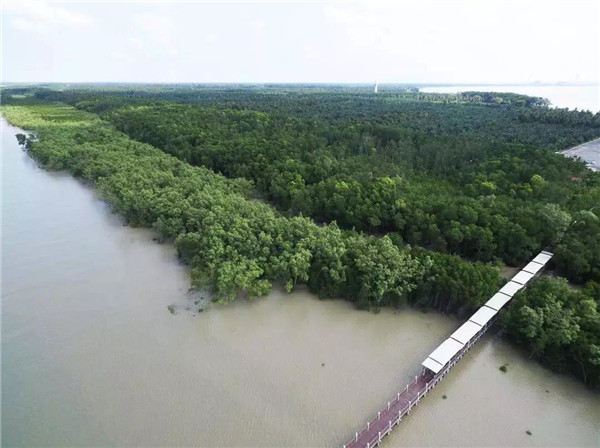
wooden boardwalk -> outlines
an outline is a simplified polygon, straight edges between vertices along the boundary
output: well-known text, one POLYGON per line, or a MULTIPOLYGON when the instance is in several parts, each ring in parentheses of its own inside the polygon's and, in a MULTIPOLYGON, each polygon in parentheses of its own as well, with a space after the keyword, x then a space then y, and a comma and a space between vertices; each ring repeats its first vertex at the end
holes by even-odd
POLYGON ((433 372, 424 369, 420 375, 415 377, 413 382, 405 387, 403 391, 399 392, 375 418, 367 423, 367 426, 359 433, 355 433, 355 437, 350 441, 344 445, 344 448, 371 448, 378 445, 384 436, 391 432, 394 426, 400 423, 404 417, 409 414, 411 410, 414 406, 418 405, 422 398, 428 394, 450 370, 479 339, 488 329, 494 321, 490 321, 487 325, 485 325, 469 344, 466 345, 447 365, 443 370, 434 375, 433 372))
POLYGON ((375 418, 367 422, 366 427, 355 435, 353 439, 344 445, 344 448, 371 448, 379 445, 383 437, 390 433, 394 426, 400 423, 404 417, 410 413, 411 409, 419 403, 463 357, 470 349, 487 331, 493 324, 500 309, 507 304, 517 291, 526 288, 527 284, 541 272, 553 255, 551 252, 542 251, 506 284, 457 331, 424 361, 422 373, 401 391, 379 412, 375 418), (446 352, 445 359, 442 355, 446 352))

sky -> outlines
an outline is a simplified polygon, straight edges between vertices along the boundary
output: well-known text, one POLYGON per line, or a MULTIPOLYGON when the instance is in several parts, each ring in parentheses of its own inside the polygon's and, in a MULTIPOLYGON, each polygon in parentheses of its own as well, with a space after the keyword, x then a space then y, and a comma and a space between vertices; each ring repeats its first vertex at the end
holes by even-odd
POLYGON ((17 1, 3 0, 2 7, 1 82, 269 82, 380 83, 462 83, 597 82, 600 78, 600 1, 596 0, 449 0, 399 0, 392 2, 249 2, 67 2, 17 1))

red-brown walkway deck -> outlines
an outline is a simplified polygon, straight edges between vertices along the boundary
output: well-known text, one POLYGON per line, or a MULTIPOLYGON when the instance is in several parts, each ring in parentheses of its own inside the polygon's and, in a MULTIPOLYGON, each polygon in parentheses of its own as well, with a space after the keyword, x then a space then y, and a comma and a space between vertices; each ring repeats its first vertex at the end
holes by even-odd
POLYGON ((426 370, 414 379, 412 383, 406 386, 402 392, 397 393, 396 397, 382 410, 378 414, 373 420, 367 422, 367 426, 350 441, 344 445, 344 448, 370 448, 378 446, 384 436, 391 432, 392 428, 401 421, 404 416, 409 414, 411 409, 418 404, 423 397, 426 396, 429 391, 434 388, 437 384, 478 340, 487 330, 492 325, 493 321, 486 324, 475 337, 457 353, 447 365, 439 373, 434 375, 433 372, 426 370))

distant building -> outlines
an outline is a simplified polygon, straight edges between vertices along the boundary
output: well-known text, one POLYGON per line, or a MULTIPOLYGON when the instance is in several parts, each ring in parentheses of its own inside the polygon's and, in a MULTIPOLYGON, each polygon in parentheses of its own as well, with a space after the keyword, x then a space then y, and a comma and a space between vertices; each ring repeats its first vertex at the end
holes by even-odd
POLYGON ((377 80, 374 85, 374 93, 378 93, 378 85, 377 80))

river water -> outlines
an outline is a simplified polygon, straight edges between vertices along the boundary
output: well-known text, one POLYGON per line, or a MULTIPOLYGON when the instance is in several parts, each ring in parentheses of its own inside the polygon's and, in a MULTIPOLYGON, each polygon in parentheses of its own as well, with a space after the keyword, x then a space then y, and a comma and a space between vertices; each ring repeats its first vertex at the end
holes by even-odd
MULTIPOLYGON (((20 130, 2 123, 2 446, 340 446, 418 372, 420 361, 461 323, 437 313, 384 310, 378 314, 359 312, 343 301, 319 301, 304 290, 288 295, 277 290, 264 299, 214 307, 201 314, 185 311, 189 277, 170 244, 155 244, 151 231, 126 227, 90 189, 67 175, 42 170, 17 146, 14 134, 20 130), (166 307, 175 303, 180 311, 173 316, 166 307)), ((597 446, 600 417, 600 398, 569 378, 557 376, 527 360, 493 335, 486 336, 383 444, 388 446, 597 446), (508 373, 497 370, 508 362, 508 373)))

